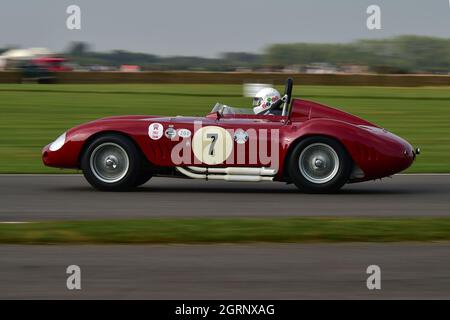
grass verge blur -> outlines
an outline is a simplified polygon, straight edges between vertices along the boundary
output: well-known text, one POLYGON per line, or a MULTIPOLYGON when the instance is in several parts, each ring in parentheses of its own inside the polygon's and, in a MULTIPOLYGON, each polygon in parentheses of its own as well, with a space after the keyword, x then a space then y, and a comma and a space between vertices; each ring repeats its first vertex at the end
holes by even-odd
MULTIPOLYGON (((44 167, 41 161, 41 149, 69 128, 82 123, 107 116, 127 114, 166 115, 204 115, 209 112, 214 104, 219 101, 237 107, 251 107, 251 99, 242 97, 242 85, 159 85, 155 84, 73 85, 0 84, 0 173, 50 173, 73 172, 44 167)), ((297 82, 294 93, 295 97, 309 99, 337 107, 373 122, 406 139, 416 147, 421 146, 422 154, 407 172, 450 172, 450 87, 421 88, 355 87, 321 86, 303 86, 297 82)))
POLYGON ((187 244, 271 242, 280 243, 315 242, 391 242, 414 241, 450 241, 450 218, 404 218, 400 219, 390 218, 375 219, 363 218, 221 218, 214 219, 208 218, 200 218, 171 219, 85 221, 69 222, 39 222, 20 224, 0 224, 0 244, 168 244, 183 243, 187 244))

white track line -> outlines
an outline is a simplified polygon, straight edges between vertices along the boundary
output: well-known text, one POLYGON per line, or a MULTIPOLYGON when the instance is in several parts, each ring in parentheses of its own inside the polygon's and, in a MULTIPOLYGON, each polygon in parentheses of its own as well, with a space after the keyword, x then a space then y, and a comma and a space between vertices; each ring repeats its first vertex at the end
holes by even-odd
POLYGON ((19 174, 16 173, 12 174, 0 174, 0 177, 16 177, 14 176, 21 177, 53 177, 51 176, 56 177, 58 176, 61 177, 67 176, 71 177, 76 176, 82 176, 82 174, 19 174))
POLYGON ((24 221, 0 221, 0 224, 25 224, 30 223, 32 222, 24 221))
MULTIPOLYGON (((82 176, 82 174, 77 174, 79 173, 73 174, 44 174, 46 173, 38 174, 9 174, 5 173, 7 174, 0 174, 0 177, 16 177, 14 176, 21 177, 62 177, 66 176, 70 177, 77 176, 82 176)), ((396 174, 393 176, 450 176, 450 173, 401 173, 400 174, 396 174)))
POLYGON ((394 175, 405 176, 449 176, 450 174, 450 173, 403 173, 401 174, 396 174, 394 175))

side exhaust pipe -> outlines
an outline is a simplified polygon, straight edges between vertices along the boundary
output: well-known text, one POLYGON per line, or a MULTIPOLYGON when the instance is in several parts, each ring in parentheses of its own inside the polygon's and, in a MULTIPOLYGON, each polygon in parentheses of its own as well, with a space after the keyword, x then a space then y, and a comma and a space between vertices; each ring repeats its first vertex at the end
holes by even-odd
MULTIPOLYGON (((232 168, 208 168, 192 167, 187 167, 194 170, 203 171, 203 173, 195 173, 181 167, 175 167, 178 171, 186 176, 194 179, 217 180, 231 181, 242 182, 252 182, 269 181, 273 181, 274 177, 272 176, 267 176, 252 174, 244 174, 244 170, 237 171, 231 170, 229 172, 235 172, 234 174, 228 173, 226 169, 234 169, 232 168), (209 174, 211 169, 221 169, 225 171, 220 173, 226 173, 228 174, 209 174), (238 171, 242 174, 237 174, 238 171), (196 168, 192 169, 191 168, 196 168)), ((264 168, 239 168, 242 169, 266 169, 264 168)), ((250 170, 249 172, 255 172, 257 171, 250 170)), ((268 173, 263 171, 261 172, 268 173)))
POLYGON ((238 167, 216 168, 199 167, 189 166, 188 169, 197 173, 216 174, 216 173, 234 175, 254 175, 269 176, 273 176, 277 174, 277 170, 268 168, 238 167))

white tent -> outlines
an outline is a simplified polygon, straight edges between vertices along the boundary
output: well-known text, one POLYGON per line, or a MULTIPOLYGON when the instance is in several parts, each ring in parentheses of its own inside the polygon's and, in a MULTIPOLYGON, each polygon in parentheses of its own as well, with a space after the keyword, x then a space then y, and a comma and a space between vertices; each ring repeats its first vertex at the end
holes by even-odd
POLYGON ((3 53, 1 57, 4 59, 26 59, 31 57, 29 51, 25 49, 11 49, 13 50, 9 50, 3 53))
POLYGON ((45 56, 50 55, 53 53, 51 51, 45 48, 32 48, 28 49, 12 49, 5 52, 1 55, 1 58, 6 59, 17 60, 34 58, 40 56, 45 56))
POLYGON ((29 52, 33 57, 38 56, 46 56, 53 55, 54 53, 48 49, 44 48, 32 48, 28 49, 29 52))

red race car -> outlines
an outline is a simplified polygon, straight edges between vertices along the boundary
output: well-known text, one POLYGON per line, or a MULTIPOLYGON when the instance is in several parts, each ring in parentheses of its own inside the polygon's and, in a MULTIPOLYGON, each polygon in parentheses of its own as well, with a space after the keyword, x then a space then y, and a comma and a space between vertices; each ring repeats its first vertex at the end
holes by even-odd
POLYGON ((91 185, 100 190, 126 190, 144 184, 153 176, 180 177, 211 180, 242 181, 280 181, 294 184, 304 192, 334 192, 347 183, 358 182, 390 176, 409 167, 420 150, 415 149, 405 140, 376 125, 357 117, 321 104, 301 99, 291 99, 293 81, 288 79, 284 95, 277 100, 269 98, 262 111, 255 114, 252 109, 239 109, 217 103, 209 114, 204 117, 168 117, 139 115, 107 117, 72 128, 43 149, 42 156, 45 165, 62 168, 80 168, 91 185))

